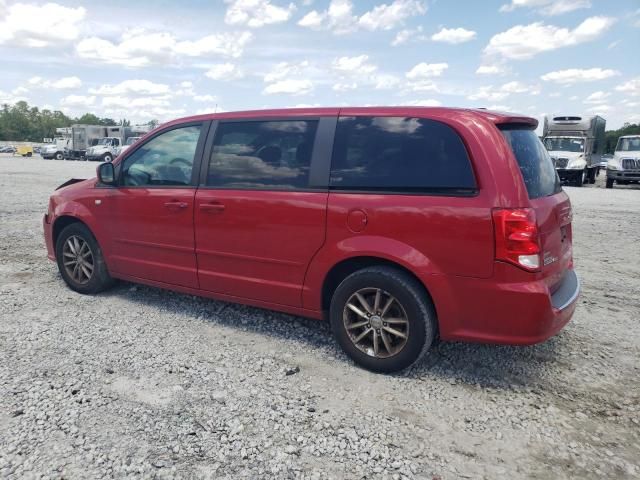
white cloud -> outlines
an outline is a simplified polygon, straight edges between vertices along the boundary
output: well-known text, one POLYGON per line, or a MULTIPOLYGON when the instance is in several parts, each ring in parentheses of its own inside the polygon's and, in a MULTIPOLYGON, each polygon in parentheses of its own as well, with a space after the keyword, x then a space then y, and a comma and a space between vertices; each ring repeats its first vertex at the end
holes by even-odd
POLYGON ((29 79, 28 82, 29 85, 40 88, 53 89, 65 90, 66 89, 76 89, 81 87, 82 83, 81 79, 75 76, 65 77, 61 78, 57 80, 50 80, 37 76, 29 79))
POLYGON ((571 68, 571 69, 562 70, 550 72, 540 77, 543 81, 550 81, 561 84, 567 84, 565 85, 581 82, 585 82, 596 81, 606 79, 620 74, 619 72, 611 69, 594 68, 584 69, 571 68))
POLYGON ((616 20, 610 17, 596 16, 586 19, 574 29, 563 28, 538 22, 527 25, 517 25, 504 32, 499 33, 493 36, 484 50, 485 55, 502 57, 517 60, 529 59, 540 53, 578 44, 593 40, 610 28, 616 20))
POLYGON ((291 16, 296 7, 292 2, 286 7, 274 5, 270 0, 225 0, 228 6, 225 16, 225 23, 232 25, 245 25, 252 28, 256 28, 271 24, 286 22, 291 16))
POLYGON ((252 38, 251 32, 213 34, 194 41, 186 40, 180 41, 170 33, 148 32, 141 30, 135 30, 124 34, 120 42, 116 43, 96 37, 91 37, 81 40, 76 46, 76 52, 79 57, 102 63, 123 65, 130 67, 142 67, 157 64, 164 64, 177 63, 180 57, 216 56, 237 58, 241 56, 246 45, 252 38))
POLYGON ((579 9, 590 8, 591 4, 589 0, 512 0, 510 4, 505 4, 500 8, 500 12, 509 12, 521 7, 536 8, 539 13, 551 16, 563 14, 579 9))
POLYGON ((345 56, 334 59, 332 66, 333 69, 339 72, 349 74, 368 74, 374 72, 377 68, 376 66, 368 62, 368 55, 361 55, 352 57, 345 56))
POLYGON ((202 102, 213 102, 217 101, 217 97, 213 95, 207 94, 203 95, 194 95, 193 98, 195 101, 202 102))
POLYGON ((494 102, 502 101, 513 94, 518 94, 527 93, 531 95, 538 95, 540 92, 540 88, 535 85, 528 85, 518 81, 510 81, 497 87, 491 86, 486 86, 478 88, 475 92, 467 96, 468 99, 473 100, 484 100, 494 102))
POLYGON ((395 88, 400 84, 400 78, 394 75, 390 74, 373 74, 371 77, 373 84, 374 89, 379 90, 387 90, 395 88))
POLYGON ((285 80, 280 80, 267 86, 263 91, 264 94, 279 94, 300 95, 308 93, 313 89, 313 85, 311 81, 307 79, 283 79, 285 80))
POLYGON ((133 108, 138 109, 138 108, 161 107, 168 107, 170 103, 168 98, 152 97, 141 97, 119 96, 114 96, 112 97, 106 97, 102 99, 102 105, 108 107, 123 108, 121 109, 133 108))
POLYGON ((377 5, 360 16, 354 15, 353 10, 353 4, 351 0, 331 0, 328 9, 324 11, 313 10, 305 15, 297 24, 301 26, 318 30, 323 29, 329 30, 336 34, 346 34, 362 29, 372 31, 389 30, 403 24, 406 19, 426 12, 426 5, 421 0, 394 0, 390 3, 377 5))
POLYGON ((414 66, 410 71, 406 73, 406 78, 413 80, 435 77, 441 76, 444 71, 448 68, 448 63, 440 63, 428 64, 423 62, 414 66))
POLYGON ((423 34, 423 26, 419 26, 415 29, 405 29, 398 31, 391 44, 393 46, 399 46, 408 43, 412 43, 424 41, 429 38, 423 34))
POLYGON ((606 101, 609 96, 611 95, 609 92, 597 91, 589 95, 584 101, 584 103, 593 104, 601 103, 606 101))
POLYGON ((273 83, 284 78, 299 75, 308 72, 311 67, 309 62, 305 60, 297 63, 284 62, 280 62, 272 67, 272 69, 263 77, 264 83, 273 83))
POLYGON ((85 7, 71 8, 65 7, 55 3, 48 3, 39 5, 33 4, 16 3, 4 8, 6 10, 0 14, 0 44, 7 44, 38 48, 46 47, 75 40, 80 35, 80 26, 86 14, 85 7))
POLYGON ((640 76, 630 80, 626 82, 615 87, 616 90, 620 92, 626 93, 632 96, 640 96, 640 76))
POLYGON ((475 73, 479 75, 498 75, 506 73, 506 69, 502 66, 498 65, 482 65, 478 67, 475 73))
POLYGON ((589 112, 597 114, 604 114, 614 109, 610 105, 602 104, 600 105, 596 105, 587 109, 589 112))
POLYGON ((440 31, 432 35, 431 38, 434 41, 447 43, 454 44, 458 44, 470 41, 474 39, 477 35, 475 31, 467 30, 463 28, 454 28, 448 29, 443 27, 440 31))
POLYGON ((411 106, 416 106, 435 107, 440 106, 443 104, 441 102, 435 99, 426 99, 422 100, 414 100, 402 103, 404 104, 402 105, 411 106))
POLYGON ((60 100, 60 104, 66 107, 88 107, 94 105, 96 98, 95 96, 72 95, 68 95, 60 100))
POLYGON ((215 80, 227 81, 243 77, 243 72, 235 65, 231 63, 223 63, 212 66, 205 74, 208 78, 215 80))
POLYGON ((357 89, 358 85, 356 82, 347 83, 349 82, 340 82, 335 84, 334 84, 332 88, 334 91, 341 92, 357 89))
POLYGON ((421 1, 413 0, 395 0, 390 4, 384 4, 376 6, 370 11, 365 13, 359 18, 358 23, 363 28, 371 31, 382 30, 389 30, 402 23, 405 19, 422 14, 426 13, 426 7, 421 1))
POLYGON ((150 96, 168 94, 171 92, 169 86, 165 84, 155 83, 148 80, 140 79, 134 79, 130 80, 126 80, 114 85, 103 85, 95 89, 89 89, 89 93, 100 95, 124 95, 131 94, 139 96, 144 95, 150 96))

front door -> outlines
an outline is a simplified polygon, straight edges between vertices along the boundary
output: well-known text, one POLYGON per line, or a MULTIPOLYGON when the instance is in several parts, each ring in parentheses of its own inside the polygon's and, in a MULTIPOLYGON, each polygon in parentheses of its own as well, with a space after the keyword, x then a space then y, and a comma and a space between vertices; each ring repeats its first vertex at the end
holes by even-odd
POLYGON ((326 187, 317 189, 310 188, 310 171, 314 140, 319 120, 281 121, 221 121, 217 127, 205 183, 196 194, 194 218, 196 249, 201 289, 233 296, 292 306, 300 306, 305 273, 309 262, 324 242, 327 194, 326 187))
POLYGON ((203 124, 193 124, 173 128, 159 133, 127 155, 120 166, 118 187, 110 190, 104 198, 106 215, 111 239, 110 267, 115 273, 146 280, 197 288, 198 284, 193 227, 194 199, 196 189, 194 179, 194 162, 202 148, 203 124))

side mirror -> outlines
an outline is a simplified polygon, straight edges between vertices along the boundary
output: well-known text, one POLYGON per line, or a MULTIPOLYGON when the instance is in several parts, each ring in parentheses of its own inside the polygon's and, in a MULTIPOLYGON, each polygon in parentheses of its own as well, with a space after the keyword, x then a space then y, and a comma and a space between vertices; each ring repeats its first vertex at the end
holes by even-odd
POLYGON ((111 186, 115 185, 115 169, 113 164, 109 162, 110 163, 104 163, 100 164, 97 168, 97 177, 100 183, 107 185, 111 185, 111 186))

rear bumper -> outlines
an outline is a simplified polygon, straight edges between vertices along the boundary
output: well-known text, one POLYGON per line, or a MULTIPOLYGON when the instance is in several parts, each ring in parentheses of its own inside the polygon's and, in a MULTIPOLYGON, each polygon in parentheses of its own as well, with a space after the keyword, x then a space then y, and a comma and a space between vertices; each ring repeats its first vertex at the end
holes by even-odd
POLYGON ((442 340, 454 340, 513 345, 529 345, 542 342, 558 333, 570 320, 575 310, 580 291, 580 282, 574 270, 567 270, 558 289, 552 295, 544 280, 513 282, 502 282, 499 278, 509 278, 508 270, 516 267, 505 266, 495 279, 475 279, 458 277, 448 285, 447 291, 432 291, 440 323, 440 331, 442 340))
POLYGON ((53 244, 52 231, 52 225, 50 222, 50 218, 48 214, 45 214, 43 218, 43 226, 45 242, 47 250, 47 255, 50 260, 54 261, 56 260, 55 255, 55 249, 53 244))

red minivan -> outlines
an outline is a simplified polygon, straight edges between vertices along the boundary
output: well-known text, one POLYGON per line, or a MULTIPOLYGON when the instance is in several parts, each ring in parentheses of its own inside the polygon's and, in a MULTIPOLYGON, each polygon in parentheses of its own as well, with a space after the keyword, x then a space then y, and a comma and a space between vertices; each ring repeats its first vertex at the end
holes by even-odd
POLYGON ((545 149, 534 132, 538 121, 528 117, 482 110, 409 107, 374 107, 265 110, 202 115, 169 122, 150 133, 114 161, 99 165, 96 179, 67 182, 52 195, 43 223, 49 259, 56 260, 64 282, 80 293, 99 293, 118 279, 320 319, 327 318, 341 347, 355 362, 372 371, 391 372, 411 366, 425 354, 436 339, 512 344, 534 344, 555 335, 572 317, 580 287, 572 262, 571 205, 545 149))

